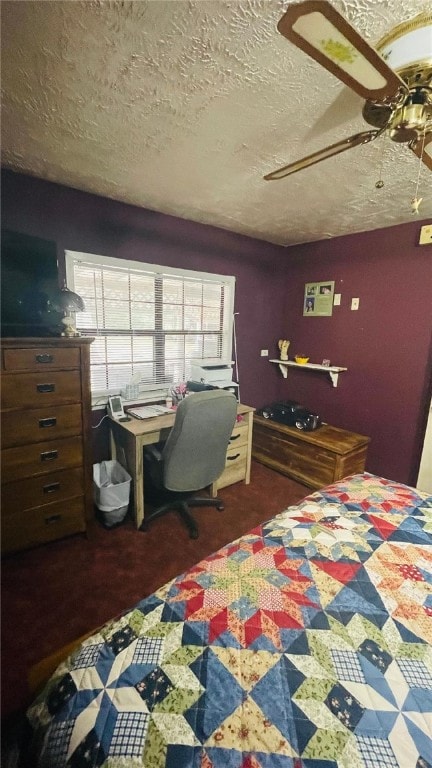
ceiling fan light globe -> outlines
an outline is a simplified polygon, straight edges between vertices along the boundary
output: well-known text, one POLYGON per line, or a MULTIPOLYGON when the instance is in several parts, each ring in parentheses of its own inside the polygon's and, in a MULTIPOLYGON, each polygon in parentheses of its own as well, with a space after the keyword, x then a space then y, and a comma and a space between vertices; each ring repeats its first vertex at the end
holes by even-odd
POLYGON ((405 80, 405 73, 414 68, 417 72, 425 68, 429 71, 430 78, 432 66, 432 12, 423 12, 411 19, 399 24, 392 29, 377 43, 376 48, 389 66, 405 80))

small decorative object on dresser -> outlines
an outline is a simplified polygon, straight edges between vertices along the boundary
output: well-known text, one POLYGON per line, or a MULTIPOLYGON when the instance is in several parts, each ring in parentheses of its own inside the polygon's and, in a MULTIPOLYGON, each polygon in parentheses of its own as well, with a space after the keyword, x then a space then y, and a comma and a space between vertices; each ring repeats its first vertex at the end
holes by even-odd
POLYGON ((2 554, 13 552, 86 530, 87 522, 93 514, 90 418, 91 406, 89 376, 89 358, 90 338, 10 338, 2 339, 1 364, 2 381, 1 392, 1 448, 2 554))

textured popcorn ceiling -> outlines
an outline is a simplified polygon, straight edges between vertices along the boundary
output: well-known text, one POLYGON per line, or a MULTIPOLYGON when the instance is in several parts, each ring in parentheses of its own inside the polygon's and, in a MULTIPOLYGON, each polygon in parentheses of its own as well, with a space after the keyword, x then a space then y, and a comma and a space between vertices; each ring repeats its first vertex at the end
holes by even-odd
MULTIPOLYGON (((420 161, 405 147, 384 138, 357 148, 280 181, 265 182, 263 174, 368 127, 361 115, 362 100, 277 33, 276 24, 289 3, 276 0, 157 0, 71 2, 1 1, 2 31, 2 162, 6 167, 86 191, 274 242, 288 245, 389 226, 413 220, 410 202, 415 193, 420 161), (381 190, 374 187, 381 175, 385 183, 381 190)), ((334 0, 334 4, 369 42, 375 43, 390 27, 432 6, 422 0, 334 0)), ((432 216, 432 175, 423 164, 420 173, 421 219, 432 216)))

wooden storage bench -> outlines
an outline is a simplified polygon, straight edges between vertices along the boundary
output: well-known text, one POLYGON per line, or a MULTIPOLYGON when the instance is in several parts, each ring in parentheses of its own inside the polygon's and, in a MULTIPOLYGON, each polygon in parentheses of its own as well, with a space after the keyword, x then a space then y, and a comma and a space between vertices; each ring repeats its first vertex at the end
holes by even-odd
POLYGON ((288 476, 309 487, 317 489, 351 474, 364 471, 368 446, 370 437, 350 432, 325 424, 315 431, 305 432, 256 415, 254 419, 252 457, 267 466, 288 476))

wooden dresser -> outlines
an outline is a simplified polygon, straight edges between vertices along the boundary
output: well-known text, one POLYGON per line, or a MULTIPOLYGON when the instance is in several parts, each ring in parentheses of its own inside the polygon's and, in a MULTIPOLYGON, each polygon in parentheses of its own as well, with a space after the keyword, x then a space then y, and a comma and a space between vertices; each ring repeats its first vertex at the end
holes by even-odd
POLYGON ((38 338, 2 339, 1 366, 1 456, 2 554, 10 553, 86 530, 87 522, 93 514, 90 418, 91 408, 89 376, 89 349, 92 338, 38 338))
POLYGON ((368 445, 370 441, 369 437, 348 431, 326 424, 314 431, 307 432, 266 419, 261 416, 254 416, 252 458, 280 472, 313 489, 321 488, 351 474, 364 471, 368 445))

